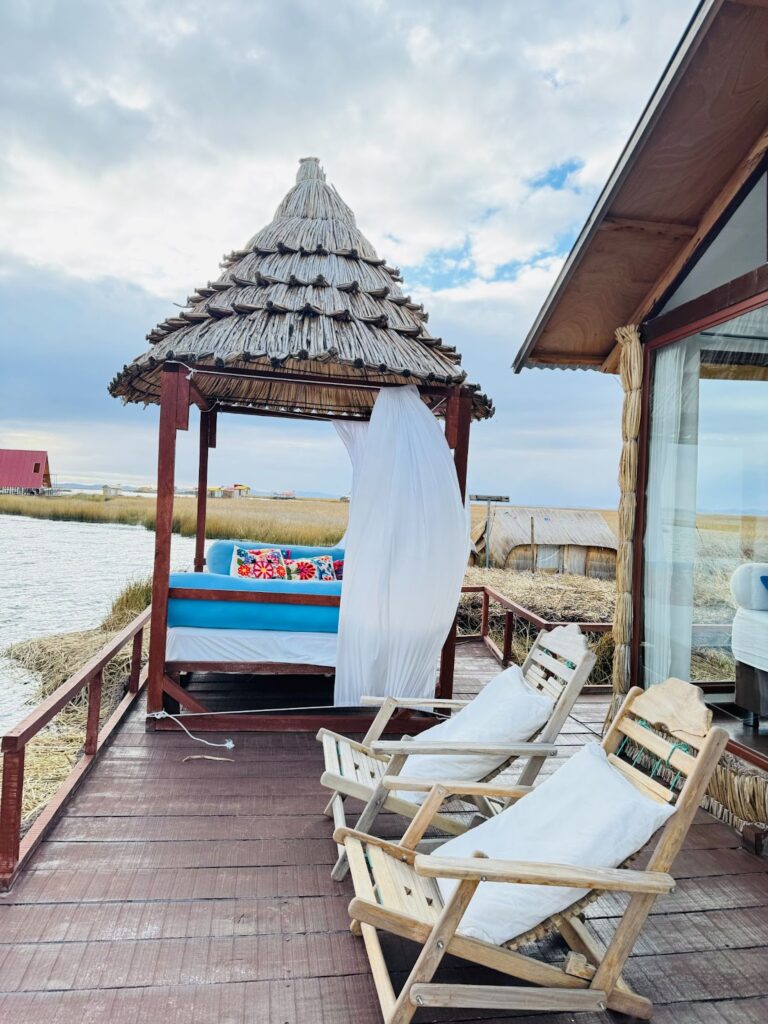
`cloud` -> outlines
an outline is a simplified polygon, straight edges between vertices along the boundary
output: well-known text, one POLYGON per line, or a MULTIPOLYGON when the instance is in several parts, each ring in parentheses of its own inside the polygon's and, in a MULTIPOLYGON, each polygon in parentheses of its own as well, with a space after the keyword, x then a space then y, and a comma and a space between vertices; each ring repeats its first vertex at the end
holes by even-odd
MULTIPOLYGON (((72 472, 151 476, 155 450, 146 428, 154 413, 118 406, 104 391, 112 373, 144 348, 144 333, 217 272, 221 254, 241 245, 268 219, 294 178, 297 157, 316 154, 379 252, 404 268, 406 280, 431 311, 430 328, 463 351, 468 371, 496 400, 498 419, 477 427, 473 471, 490 489, 506 486, 524 500, 570 501, 571 489, 613 495, 618 424, 615 381, 545 372, 514 378, 508 366, 696 3, 692 0, 524 0, 512 2, 449 0, 341 0, 327 5, 308 0, 229 0, 213 5, 197 0, 50 0, 37 4, 15 0, 0 7, 0 32, 6 45, 0 76, 2 151, 0 155, 0 339, 4 354, 4 418, 62 441, 59 458, 72 472), (534 451, 538 439, 550 438, 546 472, 534 451), (554 423, 559 436, 539 432, 554 423)), ((293 488, 342 490, 345 473, 317 430, 281 428, 253 472, 293 488), (319 456, 306 461, 306 443, 319 456)), ((264 436, 260 422, 232 433, 232 450, 251 459, 250 436, 264 436)), ((244 475, 221 451, 223 480, 244 475)))

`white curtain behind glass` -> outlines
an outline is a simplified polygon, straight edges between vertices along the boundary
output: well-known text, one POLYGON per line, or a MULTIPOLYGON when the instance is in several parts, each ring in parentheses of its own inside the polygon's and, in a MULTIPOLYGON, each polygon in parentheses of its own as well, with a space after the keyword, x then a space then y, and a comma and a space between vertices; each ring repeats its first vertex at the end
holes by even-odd
POLYGON ((696 500, 700 345, 698 337, 666 347, 657 352, 654 362, 646 517, 644 599, 644 647, 645 685, 658 683, 672 675, 685 679, 690 678, 693 606, 693 582, 696 527, 696 500))
POLYGON ((342 589, 334 702, 338 706, 357 706, 362 696, 428 697, 434 693, 437 659, 455 615, 469 551, 469 521, 461 498, 453 458, 438 422, 421 400, 415 386, 383 389, 377 396, 355 482, 346 539, 344 584, 342 589))

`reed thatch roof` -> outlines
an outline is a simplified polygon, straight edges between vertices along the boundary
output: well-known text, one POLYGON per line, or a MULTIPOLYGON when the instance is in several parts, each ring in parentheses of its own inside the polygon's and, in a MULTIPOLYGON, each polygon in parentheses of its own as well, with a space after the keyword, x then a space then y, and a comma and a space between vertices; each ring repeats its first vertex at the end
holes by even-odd
MULTIPOLYGON (((354 382, 426 384, 439 389, 461 384, 473 392, 473 416, 483 418, 493 414, 493 404, 473 385, 466 385, 459 353, 426 330, 427 312, 402 291, 399 270, 388 266, 356 226, 354 215, 327 180, 317 158, 301 159, 296 184, 281 202, 271 223, 262 229, 242 248, 224 257, 220 278, 196 290, 188 299, 188 306, 161 323, 147 335, 151 348, 119 372, 110 385, 110 394, 134 402, 158 402, 162 364, 170 360, 196 367, 245 371, 240 377, 221 378, 205 372, 194 375, 196 388, 212 402, 253 406, 257 409, 314 415, 369 415, 376 391, 355 389, 354 382), (351 387, 335 388, 323 386, 322 377, 349 379, 351 387), (289 379, 298 374, 321 378, 312 384, 289 379)), ((439 395, 426 398, 434 405, 439 395)))

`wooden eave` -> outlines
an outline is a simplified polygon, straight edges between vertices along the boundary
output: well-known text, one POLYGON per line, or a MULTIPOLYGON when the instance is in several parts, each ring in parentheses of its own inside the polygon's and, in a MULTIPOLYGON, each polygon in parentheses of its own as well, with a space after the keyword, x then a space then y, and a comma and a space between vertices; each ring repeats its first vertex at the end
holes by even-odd
POLYGON ((768 147, 768 0, 703 0, 692 20, 513 364, 516 372, 531 366, 583 367, 615 372, 619 366, 613 332, 620 325, 644 321, 658 306, 675 281, 690 267, 704 241, 764 161, 768 147))

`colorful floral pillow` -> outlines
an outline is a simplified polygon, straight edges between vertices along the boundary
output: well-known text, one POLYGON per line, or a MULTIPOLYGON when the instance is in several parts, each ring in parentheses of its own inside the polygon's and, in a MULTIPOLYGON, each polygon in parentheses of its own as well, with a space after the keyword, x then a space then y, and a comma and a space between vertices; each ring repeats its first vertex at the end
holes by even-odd
POLYGON ((339 581, 343 580, 344 560, 345 559, 333 560, 333 566, 335 577, 339 581))
POLYGON ((292 559, 287 557, 284 562, 288 580, 301 581, 315 580, 320 581, 336 581, 332 557, 328 555, 292 559))
POLYGON ((287 579, 286 567, 281 550, 276 548, 250 549, 234 546, 230 568, 230 575, 266 580, 287 579))

